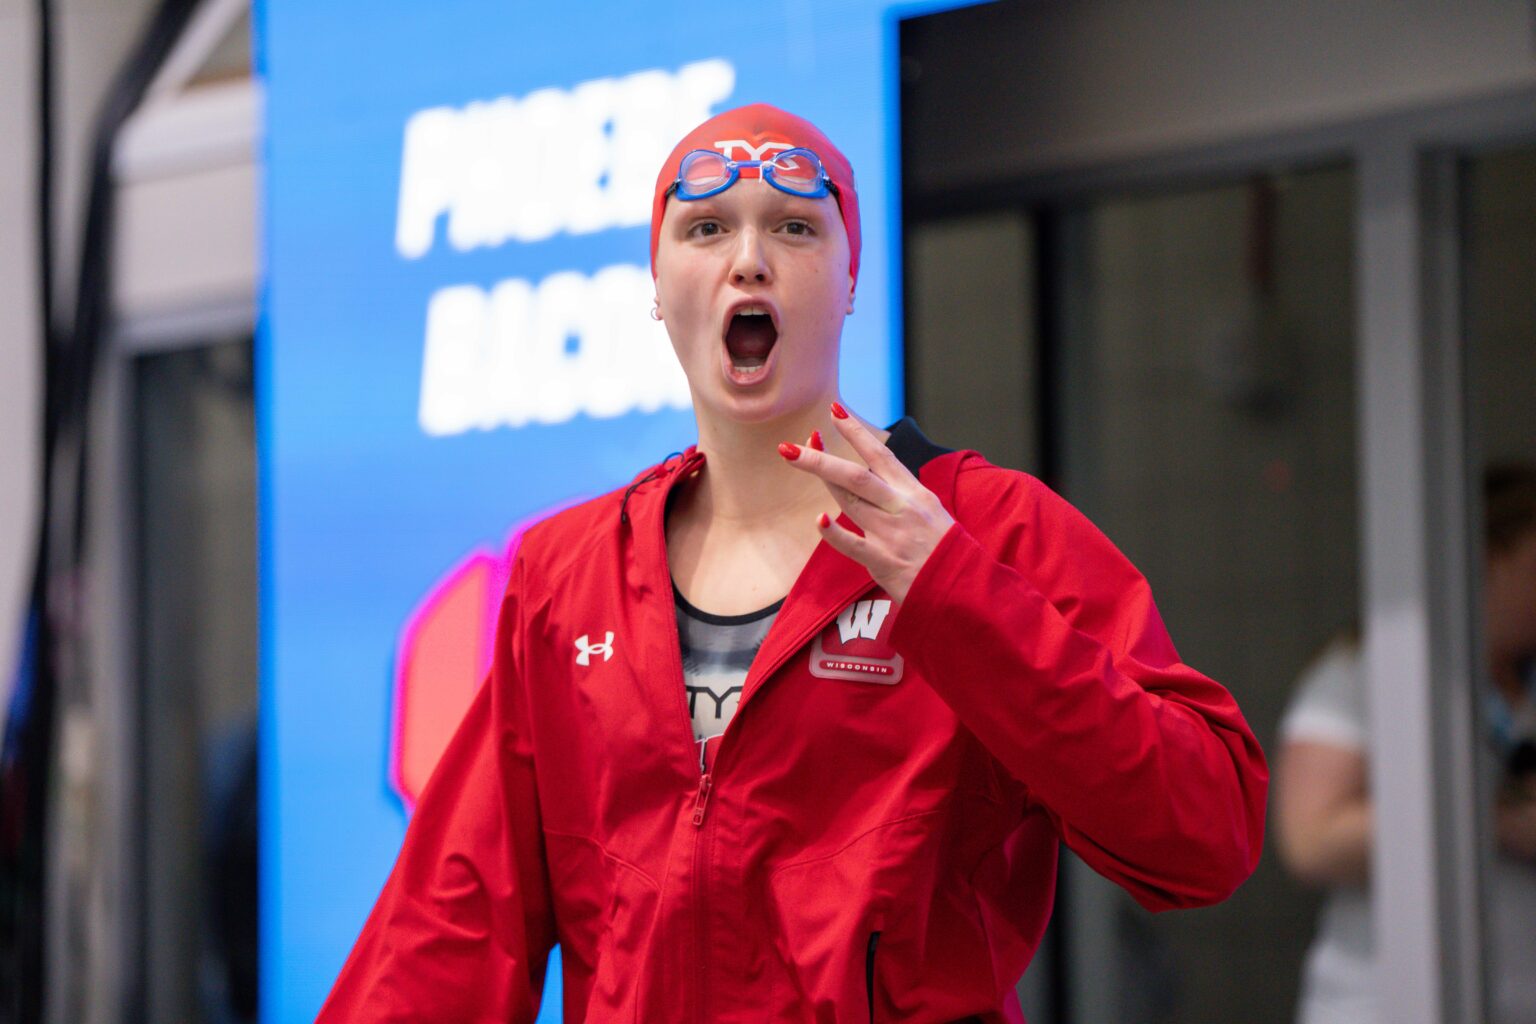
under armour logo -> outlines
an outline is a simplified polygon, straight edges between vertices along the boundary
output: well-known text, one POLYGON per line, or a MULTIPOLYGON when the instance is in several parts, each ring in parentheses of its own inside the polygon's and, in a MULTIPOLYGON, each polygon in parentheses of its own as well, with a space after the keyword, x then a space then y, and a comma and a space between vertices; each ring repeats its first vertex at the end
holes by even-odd
POLYGON ((735 155, 735 151, 739 148, 747 154, 746 159, 755 160, 762 160, 765 154, 771 150, 787 150, 793 148, 789 143, 772 141, 765 142, 760 145, 755 146, 745 140, 718 140, 714 144, 727 159, 741 159, 735 155))
POLYGON ((887 599, 859 600, 847 608, 836 618, 841 641, 846 644, 855 639, 876 640, 892 606, 892 601, 887 599))
POLYGON ((606 631, 604 642, 594 644, 589 642, 589 635, 584 634, 575 640, 575 645, 579 650, 575 660, 578 665, 586 666, 590 665, 591 656, 595 653, 600 653, 605 662, 613 657, 613 641, 615 635, 613 631, 606 631))

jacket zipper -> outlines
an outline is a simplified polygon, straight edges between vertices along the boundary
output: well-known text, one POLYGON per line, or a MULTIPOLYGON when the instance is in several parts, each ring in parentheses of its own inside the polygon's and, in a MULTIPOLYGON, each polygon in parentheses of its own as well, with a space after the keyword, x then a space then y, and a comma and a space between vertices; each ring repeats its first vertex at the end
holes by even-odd
MULTIPOLYGON (((700 776, 696 787, 691 821, 695 828, 693 859, 695 886, 694 902, 695 918, 695 949, 699 967, 697 1005, 698 1024, 707 1024, 708 943, 706 858, 704 830, 710 793, 713 787, 712 772, 703 771, 700 764, 700 776)), ((687 703, 686 680, 682 662, 675 607, 669 607, 667 617, 671 641, 670 652, 681 722, 690 752, 703 754, 694 737, 687 703)), ((662 495, 663 510, 658 528, 662 565, 662 579, 669 585, 660 588, 660 592, 671 596, 670 573, 666 557, 666 495, 662 495)), ((664 481, 668 493, 681 477, 692 471, 698 462, 696 458, 683 461, 670 479, 664 481)))
MULTIPOLYGON (((704 772, 701 764, 701 777, 695 792, 694 805, 691 819, 696 831, 694 856, 696 949, 700 966, 698 1000, 700 1024, 708 1024, 707 985, 708 943, 706 858, 705 845, 709 797, 714 785, 713 773, 717 765, 704 772)), ((683 728, 691 750, 698 750, 687 705, 686 682, 681 655, 675 608, 669 608, 668 619, 672 641, 670 647, 683 728)), ((659 527, 664 579, 670 584, 661 591, 671 594, 670 573, 666 558, 666 518, 664 510, 659 527)), ((697 456, 681 463, 672 478, 664 482, 668 493, 682 476, 692 471, 699 460, 697 456)), ((867 970, 870 993, 870 1015, 873 1022, 873 955, 879 932, 874 932, 871 938, 867 970)), ((738 703, 737 712, 723 734, 728 736, 742 711, 742 704, 738 703)), ((716 753, 717 764, 724 746, 723 737, 716 753)), ((665 510, 666 494, 661 498, 665 510)))
MULTIPOLYGON (((661 553, 661 579, 666 585, 657 589, 667 595, 668 608, 667 621, 670 627, 670 658, 683 731, 687 739, 688 748, 694 753, 696 763, 701 752, 699 745, 694 738, 686 688, 686 680, 680 649, 680 636, 677 624, 675 604, 671 600, 672 588, 666 542, 666 513, 667 495, 676 484, 678 479, 692 471, 698 460, 696 458, 683 461, 672 478, 665 480, 666 493, 661 497, 662 509, 658 531, 658 549, 661 553)), ((700 799, 707 795, 701 791, 700 799)), ((694 823, 701 824, 701 818, 694 823)), ((699 810, 696 806, 696 816, 699 810)))
POLYGON ((706 820, 706 812, 712 781, 710 773, 705 773, 700 777, 692 820, 695 827, 695 848, 694 852, 696 936, 699 968, 698 1004, 698 1024, 706 1024, 710 1018, 707 999, 708 979, 708 957, 707 860, 704 828, 706 820))
POLYGON ((706 772, 701 776, 695 799, 694 810, 692 820, 695 827, 703 828, 709 795, 712 787, 711 774, 706 772))
POLYGON ((877 930, 870 933, 867 945, 866 956, 865 973, 868 1013, 869 1024, 874 1024, 875 1018, 875 962, 877 946, 882 932, 877 930))

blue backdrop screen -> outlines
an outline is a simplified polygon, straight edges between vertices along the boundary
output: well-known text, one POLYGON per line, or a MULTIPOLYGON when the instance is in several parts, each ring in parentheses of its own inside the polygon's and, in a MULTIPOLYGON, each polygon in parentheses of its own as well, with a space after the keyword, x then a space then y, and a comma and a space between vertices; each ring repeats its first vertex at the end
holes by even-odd
MULTIPOLYGON (((648 219, 653 177, 675 140, 708 115, 749 101, 768 101, 811 119, 842 147, 857 171, 865 231, 858 310, 844 328, 842 394, 865 417, 886 423, 901 412, 894 165, 895 14, 883 0, 687 6, 576 2, 542 5, 466 0, 394 5, 356 0, 257 2, 258 59, 265 90, 265 286, 258 350, 258 412, 262 497, 262 1016, 267 1022, 312 1021, 392 865, 420 785, 484 670, 493 605, 521 527, 561 505, 614 488, 695 437, 686 386, 661 326, 649 318, 648 219)), ((542 1020, 559 1019, 558 960, 554 961, 542 1020)))

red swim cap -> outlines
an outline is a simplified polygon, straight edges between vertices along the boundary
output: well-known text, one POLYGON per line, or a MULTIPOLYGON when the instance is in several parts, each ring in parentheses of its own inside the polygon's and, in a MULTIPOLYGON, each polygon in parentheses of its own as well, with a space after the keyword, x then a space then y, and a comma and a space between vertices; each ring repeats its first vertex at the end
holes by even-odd
POLYGON ((767 104, 757 103, 722 112, 699 125, 676 145, 658 174, 653 201, 650 241, 651 266, 654 278, 659 237, 668 191, 677 178, 683 156, 695 149, 717 150, 730 159, 762 159, 772 152, 789 148, 806 148, 817 154, 836 189, 836 197, 849 243, 851 276, 856 280, 859 265, 861 236, 857 196, 852 168, 843 153, 818 129, 808 121, 767 104))

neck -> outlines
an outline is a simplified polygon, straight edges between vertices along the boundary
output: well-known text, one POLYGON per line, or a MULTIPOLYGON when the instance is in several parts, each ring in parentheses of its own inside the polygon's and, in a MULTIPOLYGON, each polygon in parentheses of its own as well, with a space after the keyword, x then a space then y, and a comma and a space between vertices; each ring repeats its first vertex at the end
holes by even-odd
POLYGON ((771 421, 744 423, 699 414, 699 449, 707 455, 706 470, 700 477, 694 500, 695 511, 705 520, 727 529, 751 532, 768 527, 783 528, 787 518, 803 511, 808 521, 819 511, 835 511, 833 500, 821 479, 789 465, 778 452, 779 443, 787 441, 804 447, 811 430, 819 430, 828 453, 864 464, 832 424, 829 408, 830 397, 807 408, 771 421))

